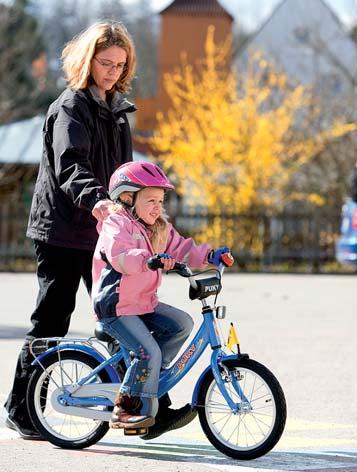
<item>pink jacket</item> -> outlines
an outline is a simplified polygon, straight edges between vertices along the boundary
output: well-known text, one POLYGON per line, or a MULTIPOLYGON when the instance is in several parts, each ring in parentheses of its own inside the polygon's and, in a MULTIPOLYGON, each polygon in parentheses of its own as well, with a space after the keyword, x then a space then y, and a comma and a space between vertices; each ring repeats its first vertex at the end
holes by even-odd
MULTIPOLYGON (((154 252, 145 226, 133 218, 131 214, 125 210, 121 210, 111 215, 103 222, 97 225, 99 236, 94 255, 92 272, 93 278, 92 295, 97 316, 114 316, 114 310, 117 315, 138 315, 152 312, 158 303, 157 290, 161 282, 162 270, 152 271, 146 265, 148 259, 154 252), (106 305, 109 299, 113 300, 111 308, 106 305), (98 313, 96 306, 102 306, 102 313, 98 313), (101 254, 105 254, 104 261, 101 254), (109 265, 105 262, 105 257, 109 265)), ((169 224, 167 245, 159 251, 172 255, 178 262, 185 262, 190 266, 196 268, 204 268, 207 264, 207 256, 212 247, 207 244, 197 246, 191 237, 186 239, 179 234, 171 224, 169 224)))

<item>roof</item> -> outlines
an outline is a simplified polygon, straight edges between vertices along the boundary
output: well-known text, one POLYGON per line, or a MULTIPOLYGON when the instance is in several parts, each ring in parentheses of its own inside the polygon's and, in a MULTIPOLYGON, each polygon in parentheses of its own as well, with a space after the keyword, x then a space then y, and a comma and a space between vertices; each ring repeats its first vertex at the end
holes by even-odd
POLYGON ((16 164, 20 163, 25 164, 35 164, 39 163, 42 153, 42 130, 45 117, 41 114, 30 119, 23 120, 16 122, 7 124, 0 126, 0 163, 9 163, 16 164))
POLYGON ((345 82, 343 75, 355 77, 357 73, 357 46, 344 29, 338 18, 324 0, 315 0, 309 4, 308 10, 301 0, 282 0, 276 7, 271 15, 251 38, 247 41, 236 60, 238 64, 243 64, 248 58, 252 50, 260 50, 277 65, 281 65, 288 75, 303 84, 311 84, 317 75, 324 80, 338 78, 345 82))
POLYGON ((192 15, 197 15, 224 16, 229 17, 233 21, 234 19, 220 4, 218 0, 174 0, 171 4, 160 12, 160 14, 173 13, 177 14, 192 15))
MULTIPOLYGON (((12 164, 39 165, 42 154, 42 130, 45 119, 45 115, 38 115, 32 118, 11 123, 0 126, 0 164, 12 164)), ((148 160, 146 156, 139 152, 133 151, 133 156, 134 160, 148 160)))

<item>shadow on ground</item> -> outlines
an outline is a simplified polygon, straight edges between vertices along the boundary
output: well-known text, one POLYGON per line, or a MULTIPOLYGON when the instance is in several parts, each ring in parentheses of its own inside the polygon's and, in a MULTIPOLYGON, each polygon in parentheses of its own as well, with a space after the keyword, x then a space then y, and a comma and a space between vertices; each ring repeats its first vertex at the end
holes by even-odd
POLYGON ((240 466, 263 469, 286 470, 326 469, 342 467, 349 467, 351 471, 357 471, 357 454, 352 452, 350 453, 343 453, 334 451, 328 454, 309 452, 271 452, 260 458, 249 461, 240 461, 228 458, 209 445, 195 444, 182 444, 148 443, 141 445, 134 444, 107 442, 103 441, 98 444, 90 448, 85 450, 85 453, 116 455, 161 461, 166 461, 182 463, 192 463, 212 465, 224 469, 228 466, 240 466))
MULTIPOLYGON (((6 339, 11 340, 24 339, 25 336, 30 327, 31 326, 23 327, 19 327, 4 325, 0 325, 0 339, 6 339)), ((83 333, 72 331, 71 331, 69 335, 69 337, 83 337, 87 339, 88 335, 83 333)))
POLYGON ((25 336, 29 328, 21 327, 8 326, 0 325, 0 339, 23 339, 25 336))

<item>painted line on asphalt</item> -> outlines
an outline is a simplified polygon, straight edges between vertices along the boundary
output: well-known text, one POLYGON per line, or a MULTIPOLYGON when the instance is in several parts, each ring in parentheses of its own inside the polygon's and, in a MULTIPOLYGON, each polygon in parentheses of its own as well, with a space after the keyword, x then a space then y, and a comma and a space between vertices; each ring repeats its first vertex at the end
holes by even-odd
POLYGON ((279 469, 259 468, 251 467, 247 466, 247 467, 243 466, 217 465, 208 464, 208 468, 209 467, 215 470, 221 470, 225 472, 290 472, 289 470, 285 469, 279 469))
MULTIPOLYGON (((357 450, 357 426, 350 424, 301 420, 294 418, 289 418, 283 435, 275 449, 275 450, 300 449, 315 449, 342 448, 348 448, 357 450)), ((199 421, 196 418, 189 426, 180 430, 180 437, 186 439, 194 439, 200 441, 206 442, 207 439, 201 428, 199 421)), ((176 432, 171 432, 166 435, 174 435, 176 432)))

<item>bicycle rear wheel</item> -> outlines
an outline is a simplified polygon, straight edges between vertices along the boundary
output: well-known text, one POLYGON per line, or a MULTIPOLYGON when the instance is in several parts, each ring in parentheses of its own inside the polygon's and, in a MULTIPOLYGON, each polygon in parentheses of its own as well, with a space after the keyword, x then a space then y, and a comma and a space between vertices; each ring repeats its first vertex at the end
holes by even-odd
POLYGON ((220 451, 230 457, 241 460, 248 460, 257 458, 265 454, 274 447, 279 440, 283 432, 286 420, 286 404, 284 394, 279 383, 272 373, 263 365, 250 359, 232 359, 223 363, 229 370, 231 375, 235 377, 243 393, 240 397, 231 383, 226 383, 226 387, 234 402, 240 406, 239 412, 235 414, 227 404, 217 385, 211 371, 206 377, 200 389, 198 400, 199 405, 198 409, 201 426, 210 442, 220 451))
MULTIPOLYGON (((96 443, 105 435, 109 428, 108 422, 59 413, 52 408, 51 401, 52 393, 60 386, 74 384, 81 378, 89 374, 93 369, 99 365, 98 361, 89 355, 78 351, 62 351, 60 361, 58 354, 54 353, 44 360, 42 364, 45 370, 38 366, 31 376, 27 391, 27 406, 32 421, 41 435, 50 442, 62 448, 77 449, 88 447, 96 443)), ((110 382, 109 377, 105 371, 100 371, 93 382, 99 383, 110 382)), ((108 407, 95 407, 105 411, 111 409, 108 407)))

